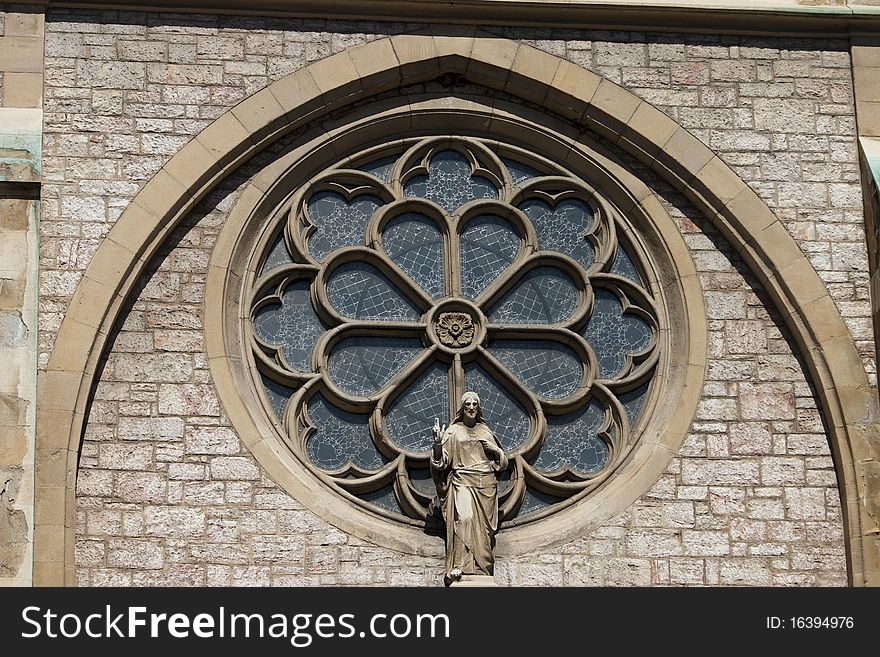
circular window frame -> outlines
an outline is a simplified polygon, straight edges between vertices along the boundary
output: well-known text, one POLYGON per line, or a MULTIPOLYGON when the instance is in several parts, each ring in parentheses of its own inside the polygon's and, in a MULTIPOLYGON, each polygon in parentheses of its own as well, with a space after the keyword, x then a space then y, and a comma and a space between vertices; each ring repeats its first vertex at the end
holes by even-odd
POLYGON ((253 356, 240 328, 250 317, 250 294, 258 273, 259 254, 265 253, 277 231, 269 220, 281 204, 303 186, 353 151, 359 155, 405 143, 396 137, 439 136, 434 128, 438 124, 456 136, 485 136, 536 152, 587 180, 625 217, 631 229, 629 238, 645 256, 657 279, 645 281, 657 301, 659 356, 653 390, 634 429, 634 448, 611 476, 595 489, 555 505, 553 514, 513 523, 498 534, 498 556, 542 549, 579 537, 629 506, 655 482, 681 446, 698 403, 706 361, 705 309, 695 267, 677 226, 652 191, 597 144, 591 135, 540 111, 499 99, 426 94, 402 96, 360 106, 346 115, 324 123, 296 141, 296 145, 268 165, 246 185, 228 215, 212 255, 205 297, 206 352, 219 397, 234 428, 258 461, 283 490, 338 528, 362 539, 408 553, 440 556, 443 552, 442 540, 426 535, 423 523, 386 512, 338 489, 295 456, 285 444, 285 433, 278 418, 266 413, 255 383, 253 356), (672 320, 689 330, 671 330, 672 320), (662 404, 661 399, 676 399, 673 404, 662 404))

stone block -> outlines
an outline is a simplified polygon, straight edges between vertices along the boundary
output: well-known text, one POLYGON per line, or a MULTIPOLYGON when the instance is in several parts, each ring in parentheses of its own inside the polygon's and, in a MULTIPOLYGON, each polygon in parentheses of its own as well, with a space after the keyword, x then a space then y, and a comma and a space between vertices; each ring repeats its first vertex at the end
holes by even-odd
POLYGON ((240 441, 233 430, 225 427, 188 427, 185 439, 186 453, 193 454, 232 455, 240 452, 240 441))
POLYGON ((681 482, 686 485, 749 485, 759 483, 759 464, 750 460, 708 460, 682 459, 682 465, 681 482))
POLYGON ((744 420, 792 420, 796 418, 794 391, 791 383, 743 383, 739 384, 741 413, 744 420))
POLYGON ((121 354, 117 356, 114 365, 114 372, 118 381, 145 382, 187 382, 192 378, 193 367, 191 361, 185 356, 178 354, 170 353, 168 354, 121 354))
POLYGON ((179 384, 160 384, 158 391, 158 412, 163 415, 184 416, 217 416, 220 412, 219 401, 212 385, 179 384))
POLYGON ((219 480, 252 480, 259 479, 260 475, 259 469, 252 459, 245 457, 226 456, 213 458, 210 464, 210 475, 212 479, 219 480))
POLYGON ((772 454, 772 437, 767 424, 758 422, 732 424, 729 429, 730 450, 732 454, 772 454))
POLYGON ((158 541, 137 539, 111 539, 108 546, 107 564, 112 567, 136 569, 161 569, 165 561, 163 551, 158 541))
POLYGON ((118 427, 118 437, 123 440, 172 441, 178 441, 182 439, 184 434, 184 420, 179 418, 131 417, 120 417, 118 427))
POLYGON ((105 444, 100 446, 98 458, 99 467, 112 470, 148 470, 152 467, 153 455, 153 449, 151 444, 131 444, 118 443, 114 444, 105 444))
POLYGON ((144 508, 145 534, 149 536, 178 537, 195 538, 204 535, 206 518, 204 510, 195 508, 163 506, 148 506, 144 508))
POLYGON ((157 504, 165 501, 167 490, 167 482, 164 476, 159 473, 135 472, 120 472, 116 474, 113 490, 114 496, 121 501, 131 503, 148 503, 157 504))
POLYGON ((141 62, 105 61, 95 60, 79 60, 77 68, 77 86, 95 89, 143 89, 146 82, 146 64, 141 62))

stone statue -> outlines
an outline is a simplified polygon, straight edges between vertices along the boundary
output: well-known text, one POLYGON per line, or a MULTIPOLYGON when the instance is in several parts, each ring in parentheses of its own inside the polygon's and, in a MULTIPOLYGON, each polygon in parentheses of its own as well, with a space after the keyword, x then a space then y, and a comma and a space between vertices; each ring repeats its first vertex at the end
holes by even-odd
POLYGON ((508 460, 496 437, 483 420, 478 394, 467 391, 462 397, 459 409, 448 428, 440 426, 439 419, 435 419, 433 430, 434 439, 430 464, 433 479, 436 486, 446 527, 446 582, 450 584, 461 579, 462 575, 493 575, 494 565, 493 551, 498 524, 497 472, 507 468, 508 460))

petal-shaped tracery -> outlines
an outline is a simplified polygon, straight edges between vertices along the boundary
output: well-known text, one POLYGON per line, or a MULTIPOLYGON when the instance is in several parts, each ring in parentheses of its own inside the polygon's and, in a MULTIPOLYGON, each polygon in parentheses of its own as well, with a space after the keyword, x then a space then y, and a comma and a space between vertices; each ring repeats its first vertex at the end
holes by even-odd
POLYGON ((443 150, 434 154, 428 166, 428 175, 417 175, 407 181, 404 190, 405 197, 419 197, 435 202, 450 213, 468 201, 485 198, 497 198, 498 192, 494 184, 482 176, 472 175, 472 166, 465 156, 454 150, 443 150))
POLYGON ((581 334, 593 348, 597 356, 600 375, 604 379, 611 379, 622 373, 627 361, 627 356, 641 352, 650 344, 652 337, 652 330, 645 321, 631 314, 625 313, 620 300, 614 292, 596 287, 595 291, 595 302, 591 318, 581 334))
POLYGON ((595 252, 585 237, 594 224, 595 218, 593 212, 585 202, 575 198, 570 198, 561 201, 553 207, 542 199, 530 199, 520 204, 520 208, 531 220, 537 234, 541 251, 557 251, 579 262, 586 269, 594 262, 595 252))
POLYGON ((435 362, 411 384, 391 405, 385 417, 385 424, 388 434, 392 441, 401 448, 410 451, 428 451, 431 447, 433 439, 431 429, 436 418, 445 424, 449 410, 448 392, 449 386, 448 366, 435 362))
POLYGON ((375 447, 369 434, 369 419, 367 415, 348 412, 333 405, 319 393, 313 396, 306 405, 310 424, 315 431, 309 437, 306 449, 309 458, 320 470, 333 471, 341 469, 349 463, 365 470, 377 470, 389 461, 375 447))
POLYGON ((308 239, 308 247, 311 254, 316 260, 321 261, 332 252, 343 247, 360 245, 364 243, 366 226, 373 213, 383 204, 382 200, 375 196, 364 194, 357 196, 350 202, 338 193, 330 191, 320 191, 310 197, 307 203, 309 219, 315 230, 308 239))
POLYGON ((517 231, 507 220, 491 215, 478 215, 468 221, 460 235, 461 295, 473 300, 513 262, 520 250, 522 242, 517 231))
POLYGON ((561 416, 548 416, 546 437, 539 453, 532 465, 542 473, 552 473, 567 469, 586 475, 596 473, 607 464, 610 454, 609 446, 599 437, 599 432, 605 423, 606 417, 605 409, 593 399, 589 404, 579 411, 561 416))
POLYGON ((386 226, 382 234, 382 245, 390 258, 397 265, 432 298, 442 297, 444 292, 443 237, 433 221, 423 215, 413 212, 408 212, 392 219, 386 226))
POLYGON ((372 395, 380 390, 406 365, 422 351, 422 347, 418 339, 395 337, 373 337, 359 336, 343 339, 332 348, 327 360, 327 371, 334 384, 345 393, 360 397, 372 395))
POLYGON ((510 451, 518 448, 524 444, 531 430, 531 423, 529 415, 520 403, 507 391, 498 384, 482 367, 474 362, 465 366, 464 371, 465 388, 479 395, 484 419, 491 428, 505 450, 510 451))
POLYGON ((559 343, 546 340, 495 340, 489 344, 489 353, 505 366, 512 374, 538 395, 553 400, 569 397, 577 390, 582 380, 583 366, 576 353, 569 348, 559 343))
POLYGON ((553 324, 562 322, 572 317, 578 305, 579 294, 572 279, 561 270, 553 267, 538 267, 527 272, 502 298, 488 313, 489 320, 496 323, 521 324, 553 324))
POLYGON ((310 285, 308 281, 298 280, 287 285, 283 292, 281 304, 269 304, 259 309, 254 316, 254 329, 257 336, 265 342, 279 347, 287 364, 301 372, 311 371, 311 354, 314 346, 324 329, 309 301, 310 285))
POLYGON ((340 265, 329 277, 326 287, 329 302, 342 316, 356 320, 379 321, 413 321, 419 318, 420 312, 391 282, 388 278, 374 267, 364 262, 357 261, 340 265))

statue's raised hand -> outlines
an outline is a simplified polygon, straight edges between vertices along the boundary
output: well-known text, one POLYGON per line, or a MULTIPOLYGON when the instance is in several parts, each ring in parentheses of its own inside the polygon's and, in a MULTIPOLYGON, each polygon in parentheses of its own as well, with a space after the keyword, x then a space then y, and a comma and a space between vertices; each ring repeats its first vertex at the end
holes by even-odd
POLYGON ((435 443, 439 443, 446 428, 444 424, 441 428, 439 418, 435 418, 434 424, 432 428, 433 438, 435 443))

